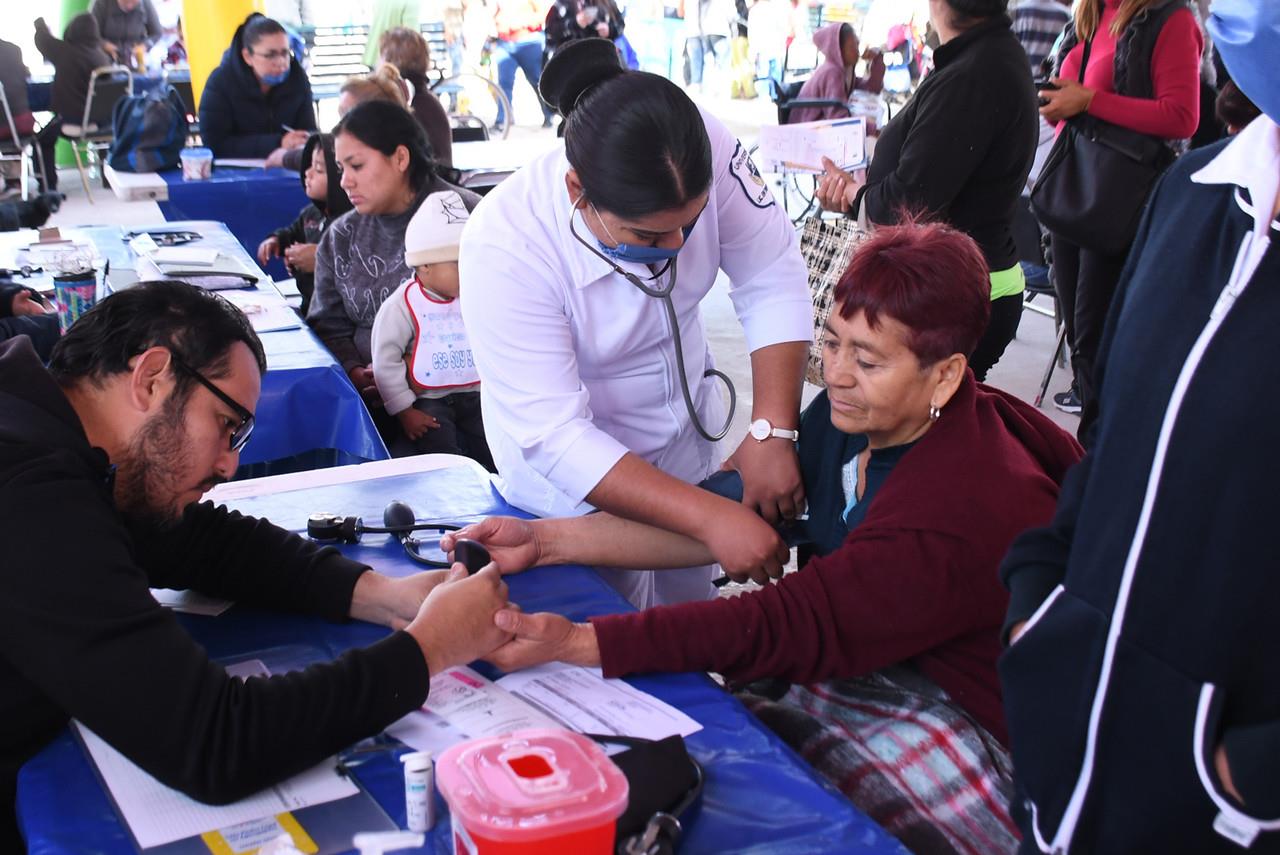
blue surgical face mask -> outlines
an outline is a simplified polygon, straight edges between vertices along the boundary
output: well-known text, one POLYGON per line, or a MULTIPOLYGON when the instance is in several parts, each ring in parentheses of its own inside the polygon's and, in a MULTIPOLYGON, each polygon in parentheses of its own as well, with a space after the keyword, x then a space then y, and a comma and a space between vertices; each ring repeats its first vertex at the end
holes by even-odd
POLYGON ((283 72, 278 74, 264 75, 260 77, 262 81, 269 86, 274 86, 283 83, 289 76, 291 69, 287 69, 283 72))
POLYGON ((683 239, 681 247, 675 248, 627 244, 616 241, 595 207, 591 204, 591 209, 609 237, 617 245, 611 247, 597 239, 597 243, 600 253, 615 261, 650 265, 668 262, 675 258, 683 247, 683 242, 687 241, 696 223, 683 227, 682 232, 683 239))
POLYGON ((1280 123, 1280 68, 1277 64, 1275 50, 1280 41, 1280 4, 1274 0, 1215 0, 1206 24, 1216 47, 1237 86, 1251 100, 1274 122, 1280 123))

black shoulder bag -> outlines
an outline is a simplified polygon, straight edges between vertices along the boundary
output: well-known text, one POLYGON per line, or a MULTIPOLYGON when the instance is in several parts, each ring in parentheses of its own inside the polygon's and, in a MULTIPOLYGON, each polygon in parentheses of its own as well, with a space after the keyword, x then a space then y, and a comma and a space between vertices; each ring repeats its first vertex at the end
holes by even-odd
MULTIPOLYGON (((1039 221, 1049 231, 1084 248, 1112 256, 1125 254, 1135 238, 1142 211, 1157 179, 1174 159, 1172 151, 1158 138, 1121 127, 1083 113, 1068 120, 1052 148, 1031 195, 1031 209, 1039 221)), ((1082 84, 1092 47, 1092 38, 1085 45, 1078 79, 1082 84)))

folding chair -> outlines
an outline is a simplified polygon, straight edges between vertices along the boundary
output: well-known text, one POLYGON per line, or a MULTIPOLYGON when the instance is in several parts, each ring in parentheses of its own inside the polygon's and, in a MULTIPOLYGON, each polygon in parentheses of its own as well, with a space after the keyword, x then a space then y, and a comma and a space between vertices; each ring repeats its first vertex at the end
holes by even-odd
POLYGON ((451 116, 451 138, 454 143, 464 142, 487 141, 489 137, 488 129, 482 120, 474 116, 451 116))
POLYGON ((69 140, 87 197, 93 203, 86 164, 93 160, 101 161, 101 154, 108 149, 114 137, 112 122, 114 109, 120 98, 133 95, 133 79, 131 71, 124 65, 112 65, 94 69, 90 76, 83 117, 80 124, 69 124, 64 121, 60 134, 69 140))
POLYGON ((4 127, 8 129, 10 136, 5 140, 0 140, 0 162, 11 162, 16 161, 20 163, 20 183, 21 197, 24 201, 30 198, 29 178, 31 171, 31 154, 34 150, 41 186, 48 188, 46 168, 41 150, 34 133, 23 136, 19 135, 16 124, 3 84, 0 82, 0 107, 3 111, 4 127))
POLYGON ((491 128, 496 127, 498 116, 505 116, 507 120, 501 126, 500 137, 506 139, 513 124, 512 107, 505 94, 491 79, 468 72, 441 79, 431 84, 430 91, 445 104, 447 99, 449 116, 453 127, 469 127, 477 121, 491 128))

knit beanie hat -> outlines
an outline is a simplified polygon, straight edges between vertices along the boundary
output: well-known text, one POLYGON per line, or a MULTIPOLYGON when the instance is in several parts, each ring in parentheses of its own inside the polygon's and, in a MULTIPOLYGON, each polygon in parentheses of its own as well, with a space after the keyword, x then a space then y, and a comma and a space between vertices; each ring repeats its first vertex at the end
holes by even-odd
POLYGON ((406 265, 411 267, 458 260, 461 235, 470 214, 460 196, 455 190, 429 194, 423 201, 407 225, 404 240, 406 265))

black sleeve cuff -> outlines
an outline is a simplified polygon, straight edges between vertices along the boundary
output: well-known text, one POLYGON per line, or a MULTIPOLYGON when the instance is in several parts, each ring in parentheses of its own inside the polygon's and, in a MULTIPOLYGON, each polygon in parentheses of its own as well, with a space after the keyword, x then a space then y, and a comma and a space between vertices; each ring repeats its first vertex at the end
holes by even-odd
POLYGON ((1006 646, 1009 642, 1009 634, 1012 628, 1019 623, 1028 620, 1062 581, 1061 568, 1048 565, 1029 565, 1021 568, 1008 579, 1010 591, 1010 600, 1005 620, 1001 630, 1001 640, 1006 646))
POLYGON ((335 622, 342 622, 349 619, 351 603, 355 586, 360 576, 371 569, 369 566, 350 560, 334 549, 316 568, 318 574, 322 574, 326 584, 316 586, 311 592, 312 596, 304 610, 335 622))

